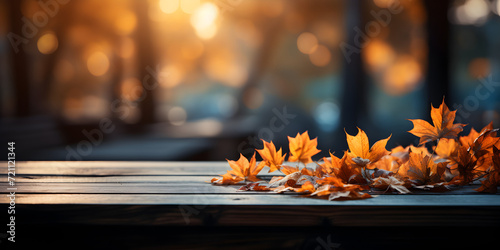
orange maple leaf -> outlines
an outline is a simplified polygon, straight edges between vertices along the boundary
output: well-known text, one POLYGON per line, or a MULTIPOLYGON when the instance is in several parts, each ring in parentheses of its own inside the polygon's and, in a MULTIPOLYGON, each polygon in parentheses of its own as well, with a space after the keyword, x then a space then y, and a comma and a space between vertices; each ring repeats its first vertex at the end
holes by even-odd
MULTIPOLYGON (((493 130, 493 124, 492 122, 487 125, 479 132, 478 132, 473 128, 471 128, 471 130, 468 135, 459 137, 459 140, 462 145, 466 145, 469 146, 473 144, 474 142, 480 135, 481 134, 489 130, 493 130)), ((497 135, 492 135, 495 136, 497 135)))
POLYGON ((419 144, 425 144, 425 143, 437 140, 441 138, 458 139, 458 134, 462 131, 465 124, 453 124, 456 115, 456 111, 450 111, 446 105, 443 98, 443 101, 439 108, 434 108, 431 104, 431 116, 434 126, 426 121, 419 119, 408 119, 413 123, 414 127, 411 131, 407 131, 420 138, 419 144))
POLYGON ((294 167, 286 165, 282 165, 280 171, 286 175, 288 175, 295 172, 300 172, 300 170, 298 166, 294 167))
POLYGON ((308 131, 306 131, 300 135, 298 132, 295 138, 288 136, 290 152, 289 161, 294 162, 298 161, 307 164, 312 162, 311 157, 322 151, 317 149, 317 138, 310 140, 308 133, 308 131))
POLYGON ((474 147, 481 147, 472 145, 474 146, 469 147, 466 145, 462 145, 458 148, 456 156, 452 157, 452 161, 456 163, 452 169, 458 171, 459 175, 455 177, 452 181, 458 182, 458 184, 462 185, 466 185, 470 183, 480 174, 481 170, 486 169, 490 166, 483 166, 490 163, 489 161, 485 161, 484 157, 488 158, 489 154, 488 150, 481 149, 476 151, 470 149, 474 147))
POLYGON ((494 145, 498 143, 500 139, 496 135, 499 129, 494 129, 485 128, 481 132, 477 138, 469 145, 461 145, 465 147, 469 146, 467 150, 473 157, 476 162, 475 164, 477 165, 476 170, 480 172, 486 171, 492 164, 493 154, 494 156, 493 149, 494 145))
POLYGON ((369 141, 367 136, 365 132, 358 127, 358 134, 355 136, 351 136, 346 131, 347 142, 349 147, 348 158, 354 162, 358 165, 363 167, 371 163, 378 161, 382 157, 389 153, 388 152, 385 147, 386 147, 387 141, 392 137, 390 136, 385 139, 380 140, 373 144, 373 145, 370 149, 369 145, 369 141))
POLYGON ((379 177, 373 180, 372 184, 370 185, 378 189, 383 189, 387 190, 392 189, 397 191, 402 194, 406 194, 411 192, 407 189, 405 182, 400 180, 393 176, 390 176, 386 177, 379 177))
POLYGON ((457 151, 460 145, 456 140, 444 138, 440 140, 435 148, 435 153, 441 158, 446 159, 450 159, 456 156, 457 155, 457 151))
POLYGON ((233 174, 233 171, 229 171, 225 174, 220 176, 223 176, 218 178, 213 178, 211 179, 211 183, 221 185, 231 185, 236 184, 244 180, 245 178, 233 174))
POLYGON ((323 173, 331 175, 335 174, 338 171, 345 160, 345 153, 343 158, 339 158, 334 155, 330 152, 330 158, 324 157, 323 159, 323 163, 318 166, 317 169, 323 173))
POLYGON ((421 153, 425 155, 430 155, 430 153, 424 145, 417 147, 411 145, 404 148, 402 146, 398 146, 392 149, 390 155, 399 159, 397 162, 401 164, 407 162, 409 159, 409 153, 410 151, 416 153, 421 153))
POLYGON ((343 187, 344 185, 344 184, 343 180, 337 177, 330 176, 328 177, 324 177, 320 179, 319 178, 316 182, 321 185, 325 185, 328 184, 333 185, 339 187, 343 187))
POLYGON ((309 181, 306 181, 305 183, 301 185, 301 187, 293 191, 301 193, 302 192, 307 192, 312 193, 316 191, 316 189, 314 185, 315 184, 309 181))
POLYGON ((467 150, 475 152, 483 150, 487 150, 490 151, 490 150, 493 146, 499 142, 500 138, 496 137, 496 135, 499 130, 500 129, 483 129, 476 139, 472 142, 474 143, 467 145, 471 147, 467 150))
POLYGON ((340 178, 344 183, 351 184, 366 184, 367 182, 365 178, 363 178, 362 173, 361 175, 360 168, 355 164, 350 164, 346 161, 347 155, 347 151, 342 159, 340 169, 334 171, 336 177, 340 178))
POLYGON ((281 147, 277 152, 275 146, 271 140, 271 142, 267 142, 264 140, 262 140, 264 144, 264 148, 256 150, 261 156, 263 159, 265 163, 265 165, 269 166, 270 168, 269 172, 273 172, 280 169, 282 165, 286 155, 282 155, 282 151, 281 147))
POLYGON ((374 169, 379 172, 382 171, 381 173, 377 173, 380 174, 384 173, 387 174, 393 174, 397 173, 402 163, 401 159, 395 156, 391 155, 385 155, 379 160, 373 164, 374 169))
POLYGON ((229 172, 227 172, 237 176, 245 178, 248 180, 253 181, 257 181, 261 180, 256 177, 256 176, 262 169, 265 165, 265 162, 260 162, 258 165, 256 164, 255 153, 254 153, 250 161, 245 157, 241 154, 240 153, 240 157, 238 161, 227 160, 229 164, 229 166, 234 170, 229 172))
POLYGON ((420 153, 415 153, 410 151, 409 157, 409 161, 403 164, 399 173, 399 175, 405 177, 409 177, 415 184, 420 185, 425 185, 434 184, 440 182, 442 174, 445 172, 447 162, 436 163, 433 161, 431 156, 420 153))
POLYGON ((483 192, 492 193, 497 193, 497 186, 500 186, 500 151, 497 147, 493 147, 492 164, 492 168, 486 177, 484 181, 482 181, 482 185, 475 191, 483 192))

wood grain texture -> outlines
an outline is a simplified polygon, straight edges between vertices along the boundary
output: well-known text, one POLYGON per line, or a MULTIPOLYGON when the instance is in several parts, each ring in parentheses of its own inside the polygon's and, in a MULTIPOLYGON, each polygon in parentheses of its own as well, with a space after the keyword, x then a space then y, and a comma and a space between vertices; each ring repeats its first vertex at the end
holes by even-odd
MULTIPOLYGON (((199 176, 163 176, 159 178, 151 178, 157 180, 155 181, 143 176, 142 181, 138 181, 132 177, 128 176, 112 177, 76 177, 56 176, 58 177, 39 178, 27 178, 17 177, 17 180, 29 180, 28 182, 18 181, 16 185, 16 193, 21 194, 38 193, 59 194, 222 194, 239 194, 243 195, 258 194, 270 194, 279 195, 271 191, 237 191, 243 184, 219 186, 208 183, 211 177, 199 176), (45 180, 56 180, 49 182, 45 180)), ((416 190, 412 190, 413 194, 424 195, 439 195, 441 196, 450 194, 457 195, 481 195, 473 189, 479 188, 476 184, 462 187, 457 187, 452 191, 442 193, 416 190)), ((9 193, 9 184, 5 182, 0 182, 0 193, 9 193)), ((382 191, 373 189, 367 192, 376 195, 378 194, 391 195, 382 191)), ((293 192, 285 192, 284 195, 300 195, 293 192)), ((490 194, 492 195, 500 198, 500 194, 490 194)))
MULTIPOLYGON (((68 175, 91 176, 114 176, 127 175, 132 176, 155 175, 177 175, 204 176, 219 175, 224 174, 227 170, 231 170, 227 162, 151 162, 143 161, 139 162, 101 161, 43 161, 29 162, 18 161, 16 164, 16 174, 43 175, 68 175)), ((0 174, 4 175, 8 173, 7 162, 0 162, 0 174)), ((267 166, 261 173, 261 175, 275 175, 279 173, 268 173, 267 166)))
MULTIPOLYGON (((75 176, 55 176, 33 175, 18 175, 16 179, 16 183, 180 183, 192 182, 197 183, 205 183, 215 177, 221 177, 216 175, 198 176, 93 176, 89 177, 75 176)), ((270 180, 270 177, 263 177, 270 180)))
MULTIPOLYGON (((373 199, 342 201, 329 201, 325 199, 305 197, 295 193, 278 194, 266 192, 236 192, 241 185, 218 186, 206 182, 229 169, 226 162, 17 162, 15 180, 16 232, 19 236, 19 246, 28 246, 32 242, 37 249, 48 239, 56 235, 60 244, 69 245, 74 243, 94 249, 96 245, 108 249, 114 247, 156 249, 234 249, 238 248, 255 249, 267 248, 284 249, 329 249, 323 243, 331 239, 343 249, 358 249, 377 248, 386 250, 388 245, 400 249, 401 245, 418 237, 420 246, 427 247, 431 241, 433 246, 478 248, 479 244, 475 241, 467 245, 458 241, 442 240, 468 237, 473 233, 477 238, 486 236, 484 231, 495 232, 484 227, 500 228, 500 195, 481 194, 473 190, 477 185, 466 186, 443 194, 421 191, 407 195, 385 194, 375 191, 373 199), (363 235, 364 242, 359 240, 359 235, 363 235), (459 234, 466 231, 472 231, 467 234, 459 234)), ((0 173, 0 210, 7 211, 10 201, 6 172, 7 167, 4 161, 0 173)), ((486 246, 494 242, 494 235, 490 232, 482 242, 486 246)), ((268 174, 266 169, 260 177, 266 180, 279 173, 268 174)))
MULTIPOLYGON (((216 194, 16 194, 16 204, 60 204, 127 205, 222 205, 260 205, 264 206, 271 205, 296 206, 300 205, 321 206, 393 206, 446 206, 450 207, 457 206, 486 206, 491 207, 500 206, 500 196, 484 194, 471 195, 466 198, 462 195, 379 195, 371 199, 340 201, 329 201, 324 199, 314 198, 305 198, 298 195, 286 195, 264 194, 251 195, 247 194, 228 194, 224 195, 216 194)), ((9 203, 9 199, 5 194, 0 197, 0 203, 6 204, 9 203)))
POLYGON ((66 204, 61 205, 37 204, 39 205, 18 205, 19 211, 23 211, 24 220, 34 224, 52 223, 57 224, 105 225, 182 226, 318 226, 349 227, 432 226, 500 226, 500 213, 497 207, 486 206, 484 207, 456 206, 452 209, 448 206, 408 206, 400 207, 391 205, 383 206, 357 206, 349 205, 317 206, 297 205, 293 206, 279 205, 233 205, 229 206, 211 205, 202 206, 186 205, 85 205, 66 204))

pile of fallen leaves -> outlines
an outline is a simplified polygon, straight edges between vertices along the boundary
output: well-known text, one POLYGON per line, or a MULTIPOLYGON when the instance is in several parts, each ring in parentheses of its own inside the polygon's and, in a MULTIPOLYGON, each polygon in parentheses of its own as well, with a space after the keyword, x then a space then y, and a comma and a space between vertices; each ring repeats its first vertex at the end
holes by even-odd
POLYGON ((458 187, 481 181, 481 186, 475 190, 495 194, 500 183, 500 139, 497 135, 498 129, 493 129, 492 122, 479 132, 473 129, 467 136, 459 136, 465 124, 454 123, 456 111, 450 111, 443 101, 439 108, 432 107, 431 114, 433 125, 421 119, 410 120, 415 127, 408 132, 421 138, 418 146, 411 145, 405 148, 399 146, 388 151, 386 145, 391 136, 375 143, 371 147, 366 133, 359 128, 356 136, 346 134, 349 149, 339 158, 332 154, 318 162, 313 162, 311 158, 321 151, 317 149, 317 138, 311 140, 307 131, 294 137, 288 137, 290 153, 287 162, 297 163, 297 166, 284 165, 286 154, 282 154, 282 149, 277 150, 273 143, 264 141, 264 148, 256 150, 263 159, 259 164, 256 160, 256 152, 249 160, 241 154, 238 161, 227 160, 232 169, 222 176, 211 180, 212 184, 223 185, 245 184, 239 191, 272 191, 279 193, 290 191, 312 196, 326 197, 330 200, 363 199, 372 197, 367 191, 383 193, 388 192, 406 194, 416 190, 424 190, 438 192, 448 191, 452 187, 458 187), (257 176, 264 166, 269 166, 269 172, 280 171, 286 176, 274 176, 269 182, 259 179, 257 176), (426 148, 425 143, 432 144, 432 153, 426 148), (315 168, 309 168, 310 163, 316 163, 315 168), (299 163, 304 165, 301 169, 299 163))

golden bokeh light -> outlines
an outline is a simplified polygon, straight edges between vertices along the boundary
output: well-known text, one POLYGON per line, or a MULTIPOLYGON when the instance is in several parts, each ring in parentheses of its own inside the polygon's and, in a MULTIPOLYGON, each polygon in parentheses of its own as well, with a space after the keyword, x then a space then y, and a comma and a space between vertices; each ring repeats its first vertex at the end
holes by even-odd
POLYGON ((159 82, 161 87, 167 88, 171 88, 176 86, 183 80, 184 76, 184 72, 179 69, 175 64, 171 64, 171 65, 166 66, 161 69, 158 75, 159 82))
POLYGON ((328 22, 324 21, 320 21, 315 23, 312 28, 312 33, 316 35, 318 42, 329 46, 338 46, 338 45, 342 39, 342 32, 339 32, 336 28, 335 24, 328 22))
POLYGON ((179 0, 159 0, 158 5, 159 3, 160 10, 165 13, 168 14, 175 12, 179 7, 179 0))
POLYGON ((422 72, 419 64, 412 56, 406 55, 400 55, 396 60, 394 64, 390 65, 388 69, 384 73, 384 81, 383 86, 385 91, 390 94, 395 95, 401 95, 406 93, 412 90, 417 86, 420 81, 422 76, 422 72))
POLYGON ((180 6, 183 12, 187 13, 188 14, 192 14, 200 5, 200 0, 180 0, 180 6))
POLYGON ((297 39, 297 46, 299 50, 300 51, 305 54, 311 54, 317 50, 318 46, 318 40, 315 35, 309 32, 305 32, 301 34, 300 34, 298 38, 297 39))
POLYGON ((325 66, 329 64, 331 60, 331 54, 329 50, 326 46, 322 45, 319 45, 315 51, 311 54, 309 56, 311 63, 315 65, 316 66, 321 67, 325 66))
POLYGON ((158 22, 162 22, 168 19, 169 15, 165 15, 165 13, 161 8, 161 1, 157 0, 148 0, 148 6, 149 4, 148 11, 148 16, 151 21, 158 22))
POLYGON ((38 50, 43 54, 50 54, 54 52, 58 47, 58 40, 54 33, 50 32, 43 35, 38 39, 37 44, 38 50))
POLYGON ((108 104, 108 100, 101 96, 89 94, 82 96, 83 92, 75 92, 78 94, 74 96, 70 95, 63 100, 62 107, 62 113, 65 118, 72 121, 79 122, 100 119, 109 115, 110 110, 106 108, 108 104))
POLYGON ((213 37, 214 37, 217 32, 217 26, 214 24, 202 29, 198 29, 196 30, 196 34, 201 38, 205 40, 207 40, 213 37))
POLYGON ((101 76, 105 74, 108 70, 110 65, 108 57, 102 52, 98 51, 93 53, 88 57, 87 62, 87 67, 90 73, 95 76, 101 76))
POLYGON ((469 75, 473 78, 483 78, 489 75, 490 73, 490 63, 489 59, 485 58, 475 58, 469 63, 468 68, 469 75))
POLYGON ((248 77, 248 71, 247 66, 242 56, 226 48, 219 48, 219 49, 210 51, 211 53, 206 57, 204 62, 203 67, 207 75, 212 79, 218 81, 223 84, 233 87, 241 87, 244 83, 248 77))
POLYGON ((366 63, 372 71, 377 71, 381 70, 385 68, 393 62, 396 56, 396 54, 392 47, 384 41, 379 39, 374 39, 367 44, 362 54, 364 59, 366 63))
POLYGON ((124 12, 120 14, 119 19, 118 17, 115 21, 115 27, 117 31, 120 35, 127 35, 131 33, 131 32, 135 30, 137 23, 137 18, 135 14, 133 12, 129 11, 124 11, 124 12))
POLYGON ((203 39, 209 39, 215 36, 217 29, 216 21, 219 14, 219 10, 217 6, 210 2, 206 2, 198 7, 191 16, 190 21, 198 36, 203 39))

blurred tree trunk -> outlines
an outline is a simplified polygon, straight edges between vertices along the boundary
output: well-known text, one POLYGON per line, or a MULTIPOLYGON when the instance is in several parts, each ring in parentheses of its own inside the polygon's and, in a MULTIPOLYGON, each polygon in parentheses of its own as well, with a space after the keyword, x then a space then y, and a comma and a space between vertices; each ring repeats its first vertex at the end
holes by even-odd
POLYGON ((138 22, 137 27, 141 27, 135 31, 135 40, 137 44, 137 63, 139 79, 143 85, 145 98, 138 104, 141 111, 141 115, 140 124, 149 124, 155 121, 154 117, 155 113, 154 93, 157 88, 159 88, 159 83, 157 80, 157 59, 154 53, 151 41, 153 38, 150 27, 150 23, 148 15, 148 7, 149 9, 148 1, 134 1, 134 5, 138 22))
POLYGON ((449 23, 448 19, 449 1, 441 1, 425 0, 425 4, 428 15, 427 14, 428 50, 428 60, 427 77, 426 81, 429 99, 429 102, 438 105, 442 102, 443 96, 446 96, 449 101, 449 81, 449 23))
MULTIPOLYGON (((344 83, 341 110, 341 127, 348 128, 355 128, 358 124, 358 118, 363 112, 366 105, 365 74, 364 73, 363 64, 360 53, 352 53, 350 56, 350 60, 345 60, 343 75, 344 83)), ((347 43, 351 45, 357 44, 355 41, 357 34, 355 28, 365 27, 362 15, 362 6, 364 2, 360 0, 349 0, 346 4, 347 13, 346 18, 346 24, 345 29, 347 33, 347 43)), ((339 131, 342 136, 344 131, 340 130, 339 131)))
MULTIPOLYGON (((16 108, 15 116, 27 116, 32 114, 31 105, 32 107, 30 88, 30 82, 29 77, 31 74, 31 65, 28 65, 27 55, 24 49, 25 44, 21 43, 18 47, 17 53, 12 47, 11 61, 12 59, 12 66, 11 70, 12 74, 12 80, 14 84, 16 108)), ((6 1, 7 3, 10 15, 9 14, 10 31, 16 35, 23 37, 23 39, 27 39, 23 35, 22 28, 23 26, 21 9, 22 1, 6 1)), ((35 37, 28 39, 28 45, 30 45, 35 42, 35 37)))

